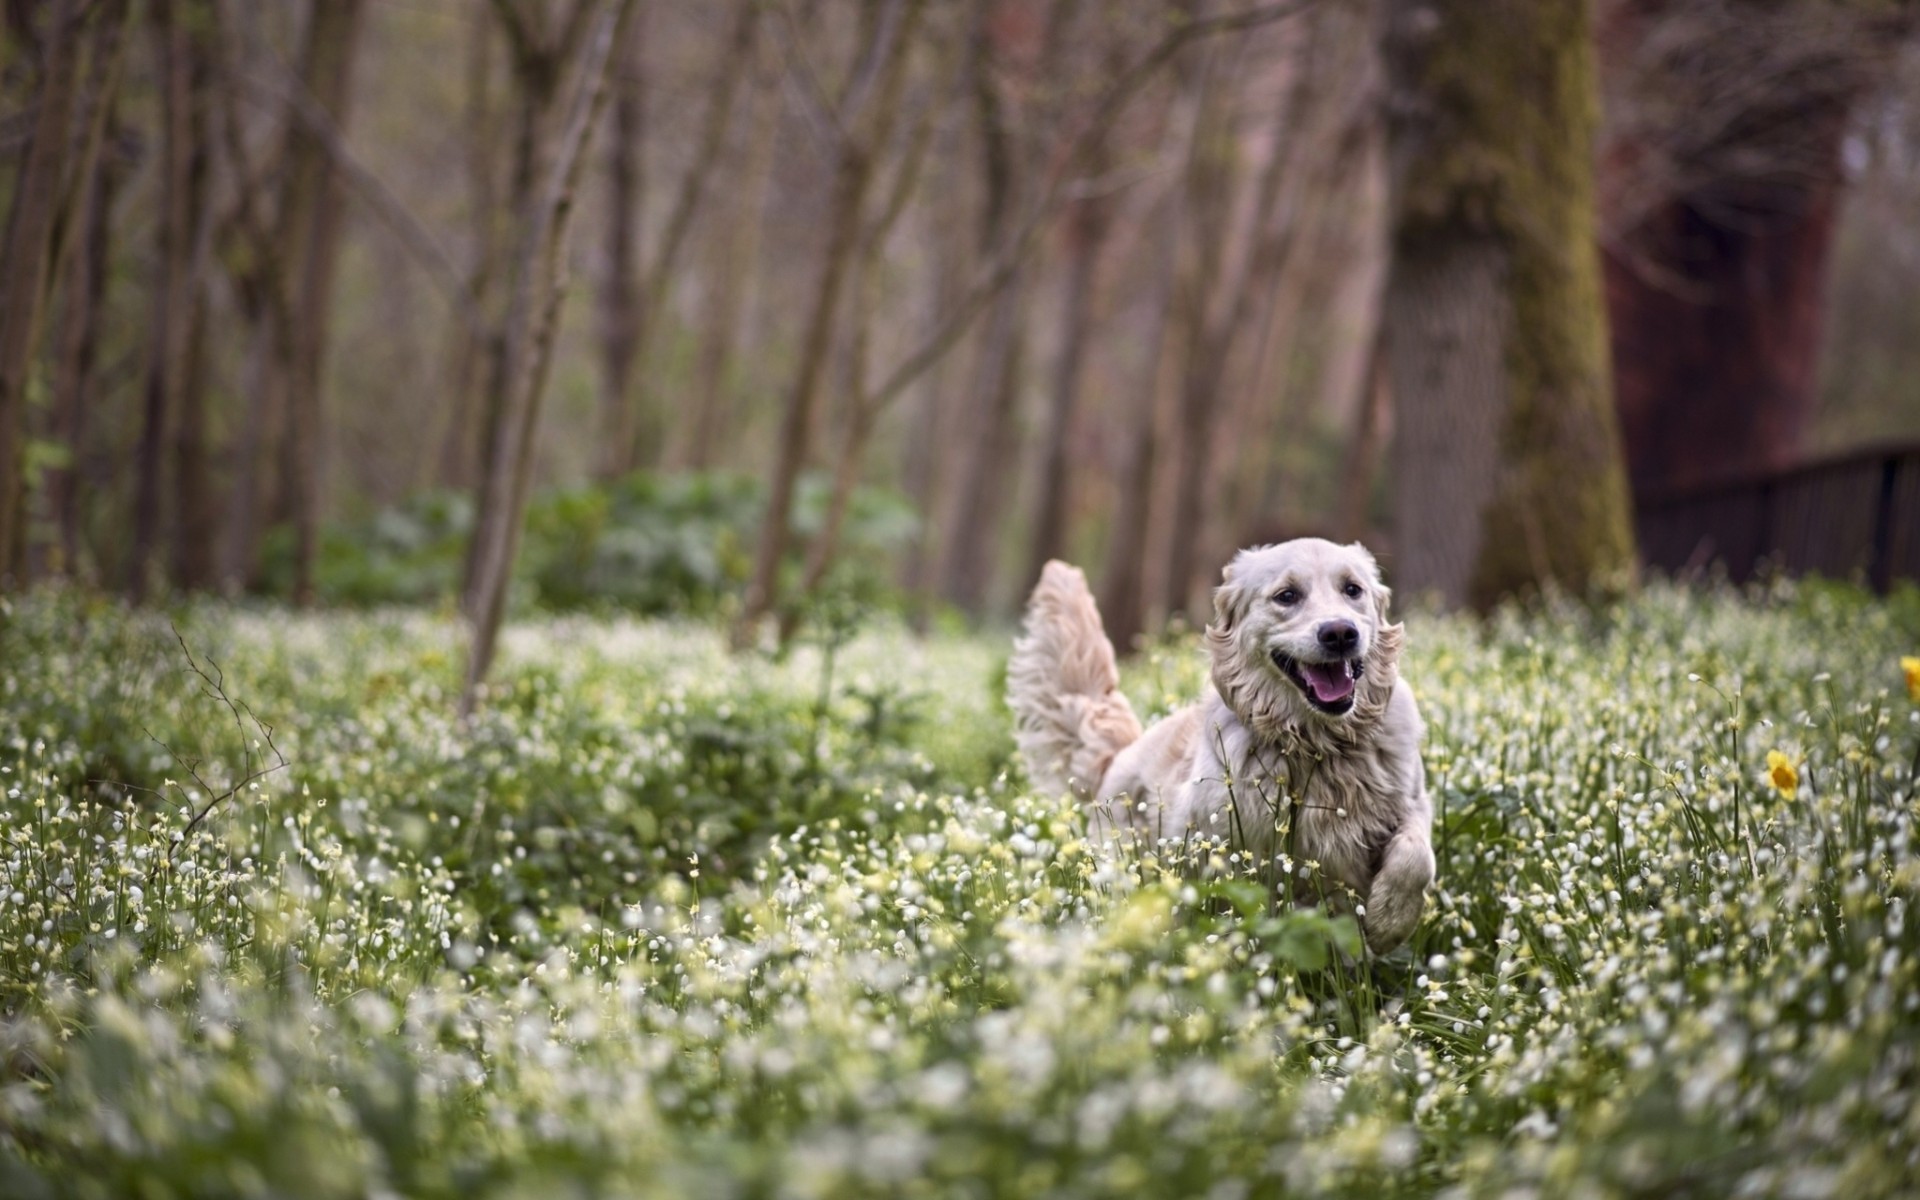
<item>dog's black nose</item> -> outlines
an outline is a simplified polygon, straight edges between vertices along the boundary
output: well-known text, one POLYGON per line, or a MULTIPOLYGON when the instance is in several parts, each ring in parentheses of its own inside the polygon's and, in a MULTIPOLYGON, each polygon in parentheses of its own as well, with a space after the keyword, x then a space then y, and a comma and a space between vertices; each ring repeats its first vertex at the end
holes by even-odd
POLYGON ((1317 629, 1317 640, 1324 649, 1330 652, 1344 654, 1350 652, 1357 647, 1359 636, 1358 629, 1353 622, 1345 620, 1337 620, 1324 623, 1317 629))

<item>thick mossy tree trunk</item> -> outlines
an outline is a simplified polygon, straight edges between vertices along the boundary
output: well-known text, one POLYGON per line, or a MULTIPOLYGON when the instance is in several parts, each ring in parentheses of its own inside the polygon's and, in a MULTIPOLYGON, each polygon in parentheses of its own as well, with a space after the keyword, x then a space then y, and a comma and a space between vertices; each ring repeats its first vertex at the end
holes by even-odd
POLYGON ((1606 323, 1594 237, 1592 147, 1598 106, 1586 0, 1389 0, 1385 26, 1394 182, 1393 255, 1385 312, 1391 390, 1396 408, 1395 584, 1480 607, 1551 583, 1577 592, 1621 576, 1634 561, 1628 499, 1611 401, 1606 323))

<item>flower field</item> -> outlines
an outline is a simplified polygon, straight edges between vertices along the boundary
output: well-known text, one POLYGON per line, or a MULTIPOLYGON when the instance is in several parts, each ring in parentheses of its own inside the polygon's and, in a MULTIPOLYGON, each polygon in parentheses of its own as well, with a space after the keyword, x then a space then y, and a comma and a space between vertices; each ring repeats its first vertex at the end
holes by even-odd
MULTIPOLYGON (((1427 714, 1439 881, 1412 947, 1373 961, 1348 920, 1275 909, 1245 863, 1198 880, 1090 849, 1070 802, 1026 793, 997 694, 1006 638, 913 637, 885 626, 775 660, 730 657, 709 625, 555 618, 510 627, 488 704, 467 729, 452 717, 463 635, 451 619, 417 611, 321 616, 206 605, 165 618, 57 592, 15 599, 0 616, 0 1188, 1 1196, 1373 1196, 1898 1196, 1920 1178, 1920 856, 1913 791, 1920 717, 1900 660, 1920 646, 1920 596, 1875 600, 1839 586, 1786 584, 1744 593, 1654 587, 1608 608, 1556 606, 1479 621, 1411 617, 1404 670, 1427 714)), ((1173 639, 1122 670, 1142 714, 1183 702, 1203 681, 1196 641, 1173 639)))

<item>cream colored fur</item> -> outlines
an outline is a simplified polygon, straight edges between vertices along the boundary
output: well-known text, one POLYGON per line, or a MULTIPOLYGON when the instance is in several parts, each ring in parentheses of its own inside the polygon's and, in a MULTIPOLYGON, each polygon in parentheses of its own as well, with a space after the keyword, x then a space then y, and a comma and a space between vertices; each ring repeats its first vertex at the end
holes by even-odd
POLYGON ((1125 835, 1156 844, 1174 842, 1191 861, 1204 861, 1208 842, 1224 844, 1293 874, 1295 896, 1344 909, 1354 898, 1370 947, 1381 953, 1404 942, 1418 922, 1435 868, 1430 842, 1432 816, 1419 755, 1423 727, 1411 691, 1396 674, 1405 629, 1386 620, 1390 594, 1364 547, 1302 539, 1243 551, 1226 568, 1206 637, 1213 685, 1201 699, 1143 731, 1118 686, 1114 653, 1080 571, 1049 562, 1029 604, 1025 634, 1016 644, 1007 682, 1018 742, 1037 788, 1071 791, 1089 801, 1090 822, 1101 836, 1125 835), (1334 620, 1354 624, 1363 668, 1350 711, 1337 715, 1316 708, 1273 656, 1318 663, 1326 657, 1315 632, 1334 620))

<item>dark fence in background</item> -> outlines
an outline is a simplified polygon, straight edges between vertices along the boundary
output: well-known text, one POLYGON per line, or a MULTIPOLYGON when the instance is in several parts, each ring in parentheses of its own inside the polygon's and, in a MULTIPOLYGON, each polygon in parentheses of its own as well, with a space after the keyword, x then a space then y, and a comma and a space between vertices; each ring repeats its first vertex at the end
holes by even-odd
POLYGON ((1671 573, 1692 572, 1720 562, 1734 581, 1749 580, 1764 563, 1794 574, 1815 573, 1835 578, 1861 578, 1883 592, 1894 579, 1920 579, 1920 444, 1849 452, 1782 471, 1638 497, 1635 522, 1644 562, 1671 573))

